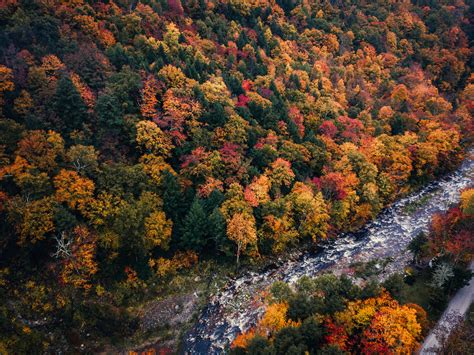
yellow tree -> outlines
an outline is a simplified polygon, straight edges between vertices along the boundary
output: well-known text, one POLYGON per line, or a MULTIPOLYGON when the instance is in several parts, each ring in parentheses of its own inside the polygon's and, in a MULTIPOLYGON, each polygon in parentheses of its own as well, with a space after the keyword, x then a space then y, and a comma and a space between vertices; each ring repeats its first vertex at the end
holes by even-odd
POLYGON ((3 92, 12 91, 14 90, 13 75, 13 70, 3 65, 0 65, 0 93, 3 94, 3 92))
POLYGON ((34 105, 33 99, 32 99, 30 94, 25 90, 21 90, 20 94, 14 101, 14 110, 19 116, 24 117, 31 112, 34 105))
POLYGON ((269 169, 266 169, 265 173, 269 178, 272 184, 278 187, 282 186, 282 185, 286 186, 290 186, 291 183, 294 179, 295 175, 291 168, 291 163, 281 158, 277 158, 271 165, 269 169))
POLYGON ((417 320, 417 313, 415 309, 405 306, 397 306, 393 307, 383 307, 377 312, 370 325, 363 333, 362 350, 363 354, 386 353, 388 352, 396 354, 412 354, 417 348, 421 333, 421 327, 417 320))
POLYGON ((148 250, 154 247, 159 247, 165 250, 168 249, 171 236, 172 232, 172 221, 166 218, 165 213, 161 211, 157 211, 150 214, 145 220, 145 246, 148 250))
POLYGON ((298 323, 287 319, 288 304, 284 302, 279 303, 274 303, 267 306, 264 316, 260 320, 257 325, 256 330, 257 333, 262 335, 269 336, 275 335, 280 329, 290 326, 297 326, 298 323))
POLYGON ((41 70, 45 72, 48 76, 57 76, 65 67, 65 66, 57 56, 53 55, 47 55, 42 58, 41 70))
POLYGON ((469 188, 471 189, 464 190, 461 194, 461 209, 464 215, 469 216, 474 216, 474 188, 469 188))
POLYGON ((86 208, 87 204, 93 196, 94 190, 94 185, 93 181, 81 176, 75 171, 70 171, 62 169, 54 179, 54 185, 56 189, 56 193, 55 196, 57 201, 61 203, 65 201, 70 208, 82 210, 86 208))
MULTIPOLYGON (((44 239, 47 234, 53 232, 55 228, 54 223, 54 214, 53 201, 49 198, 44 198, 39 200, 35 200, 25 204, 20 209, 21 221, 16 225, 19 236, 18 244, 24 244, 28 241, 34 244, 39 241, 44 239)), ((15 214, 19 211, 11 211, 15 214)))
POLYGON ((166 65, 158 72, 158 76, 164 81, 167 88, 184 88, 188 81, 188 79, 181 69, 176 67, 172 65, 166 65))
POLYGON ((232 106, 233 105, 232 101, 230 97, 230 93, 222 77, 212 76, 210 79, 201 85, 201 89, 203 92, 206 99, 210 102, 218 102, 224 105, 232 106))
POLYGON ((259 229, 259 234, 274 241, 272 248, 273 252, 276 253, 283 251, 286 246, 292 242, 294 242, 299 237, 299 233, 295 228, 295 223, 293 219, 289 214, 290 213, 286 213, 281 217, 277 217, 273 215, 268 215, 263 218, 264 222, 260 230, 259 229))
POLYGON ((244 192, 242 186, 238 183, 232 183, 227 191, 225 195, 226 198, 221 207, 220 210, 227 222, 237 213, 252 214, 252 209, 246 200, 245 201, 244 192))
POLYGON ((248 245, 255 246, 257 242, 257 236, 255 226, 255 219, 253 215, 241 213, 235 213, 227 224, 227 235, 230 240, 236 243, 237 247, 237 251, 236 255, 237 259, 237 265, 240 260, 241 251, 245 251, 248 245))
POLYGON ((112 221, 119 214, 121 209, 125 208, 126 202, 116 195, 103 191, 95 198, 90 199, 87 204, 82 210, 81 213, 87 218, 89 222, 96 227, 105 226, 112 221))
POLYGON ((333 334, 328 334, 328 339, 332 339, 336 342, 339 337, 347 340, 342 345, 345 350, 361 351, 364 354, 386 353, 401 354, 410 354, 416 350, 421 334, 422 329, 417 319, 417 310, 407 305, 401 305, 385 291, 379 296, 366 299, 353 301, 348 303, 344 311, 338 312, 334 315, 334 323, 328 322, 333 326, 329 326, 330 332, 338 332, 333 334), (362 334, 361 338, 357 334, 362 334))
POLYGON ((299 225, 298 229, 302 236, 306 236, 310 237, 315 241, 319 238, 326 238, 329 225, 330 217, 327 210, 327 207, 321 192, 314 193, 310 187, 301 182, 296 182, 289 196, 290 200, 292 204, 294 213, 299 225))
POLYGON ((95 171, 98 167, 98 153, 93 146, 85 146, 80 144, 71 146, 67 151, 66 156, 67 161, 75 168, 77 172, 86 171, 95 171))
POLYGON ((176 173, 170 165, 165 161, 163 157, 150 154, 144 154, 140 159, 141 164, 143 165, 143 169, 152 179, 155 183, 159 184, 163 183, 162 182, 163 173, 167 170, 174 175, 176 175, 176 173))
POLYGON ((137 130, 137 134, 136 139, 138 144, 146 150, 147 152, 165 157, 169 157, 173 148, 171 140, 154 122, 150 121, 139 121, 136 126, 137 130))
MULTIPOLYGON (((34 168, 27 160, 17 155, 14 161, 9 165, 0 168, 0 180, 1 180, 7 177, 12 177, 16 184, 20 187, 27 185, 29 181, 31 181, 32 176, 32 172, 34 168)), ((46 177, 48 179, 47 174, 46 177)))

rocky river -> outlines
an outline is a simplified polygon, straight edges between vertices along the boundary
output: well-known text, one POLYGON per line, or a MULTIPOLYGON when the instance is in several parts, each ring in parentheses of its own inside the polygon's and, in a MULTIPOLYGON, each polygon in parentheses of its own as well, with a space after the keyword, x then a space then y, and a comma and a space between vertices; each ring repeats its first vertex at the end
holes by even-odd
POLYGON ((239 332, 244 331, 254 324, 263 311, 263 307, 257 296, 275 281, 294 282, 303 275, 314 276, 323 270, 330 270, 337 273, 349 272, 351 264, 355 262, 365 262, 376 259, 390 260, 385 274, 402 270, 410 258, 406 248, 411 239, 421 232, 427 230, 432 217, 435 213, 444 211, 459 200, 459 191, 474 184, 474 150, 471 150, 459 168, 454 172, 429 184, 419 191, 400 200, 385 210, 373 221, 356 233, 341 234, 337 239, 322 245, 318 252, 305 252, 290 261, 283 260, 260 273, 250 272, 228 282, 226 287, 212 297, 184 339, 184 354, 221 354, 239 332))

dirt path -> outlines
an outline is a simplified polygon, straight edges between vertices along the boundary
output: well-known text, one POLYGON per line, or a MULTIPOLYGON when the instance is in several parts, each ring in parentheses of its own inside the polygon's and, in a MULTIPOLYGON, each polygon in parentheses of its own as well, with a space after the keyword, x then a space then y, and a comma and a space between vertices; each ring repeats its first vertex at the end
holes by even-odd
MULTIPOLYGON (((422 354, 438 354, 437 348, 440 346, 436 333, 436 329, 443 329, 442 337, 447 337, 453 326, 449 321, 453 314, 465 315, 474 299, 474 277, 467 286, 458 291, 449 303, 447 308, 440 319, 437 325, 426 338, 419 353, 422 354), (448 333, 447 335, 445 329, 448 333)), ((470 266, 471 271, 474 271, 474 260, 470 266)))

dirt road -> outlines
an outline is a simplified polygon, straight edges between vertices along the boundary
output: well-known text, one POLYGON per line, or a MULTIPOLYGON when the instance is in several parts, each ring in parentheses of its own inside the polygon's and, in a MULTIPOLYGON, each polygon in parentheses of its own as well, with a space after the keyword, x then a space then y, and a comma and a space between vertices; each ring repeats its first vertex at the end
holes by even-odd
MULTIPOLYGON (((452 328, 453 325, 447 321, 451 314, 458 314, 464 316, 468 310, 471 304, 474 300, 474 277, 467 286, 458 291, 449 303, 447 308, 440 319, 435 329, 440 327, 449 332, 452 328)), ((425 339, 419 354, 436 354, 438 353, 436 349, 440 346, 434 329, 425 339)), ((474 260, 470 266, 471 271, 474 271, 474 260)), ((449 335, 443 333, 443 337, 449 335)))

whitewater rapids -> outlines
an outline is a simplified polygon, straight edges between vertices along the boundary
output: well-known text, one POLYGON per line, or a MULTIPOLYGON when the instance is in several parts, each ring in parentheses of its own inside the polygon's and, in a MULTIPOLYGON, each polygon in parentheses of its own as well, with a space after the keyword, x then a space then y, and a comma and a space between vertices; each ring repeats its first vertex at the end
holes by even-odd
POLYGON ((385 210, 373 221, 367 224, 360 232, 342 234, 336 239, 322 246, 322 250, 316 253, 304 252, 295 260, 281 262, 260 273, 250 272, 228 282, 225 288, 212 297, 199 316, 197 321, 185 337, 183 353, 188 354, 221 354, 237 335, 251 327, 262 314, 263 310, 261 303, 255 301, 256 296, 276 281, 294 282, 303 275, 314 276, 323 270, 332 270, 339 273, 347 271, 352 262, 365 262, 375 259, 393 258, 388 271, 401 271, 411 257, 406 249, 409 242, 422 231, 427 231, 432 217, 436 213, 443 212, 459 200, 460 191, 473 185, 474 177, 474 150, 471 150, 459 168, 454 172, 429 184, 421 190, 401 199, 385 210), (406 206, 415 206, 419 200, 424 202, 414 210, 406 206))

